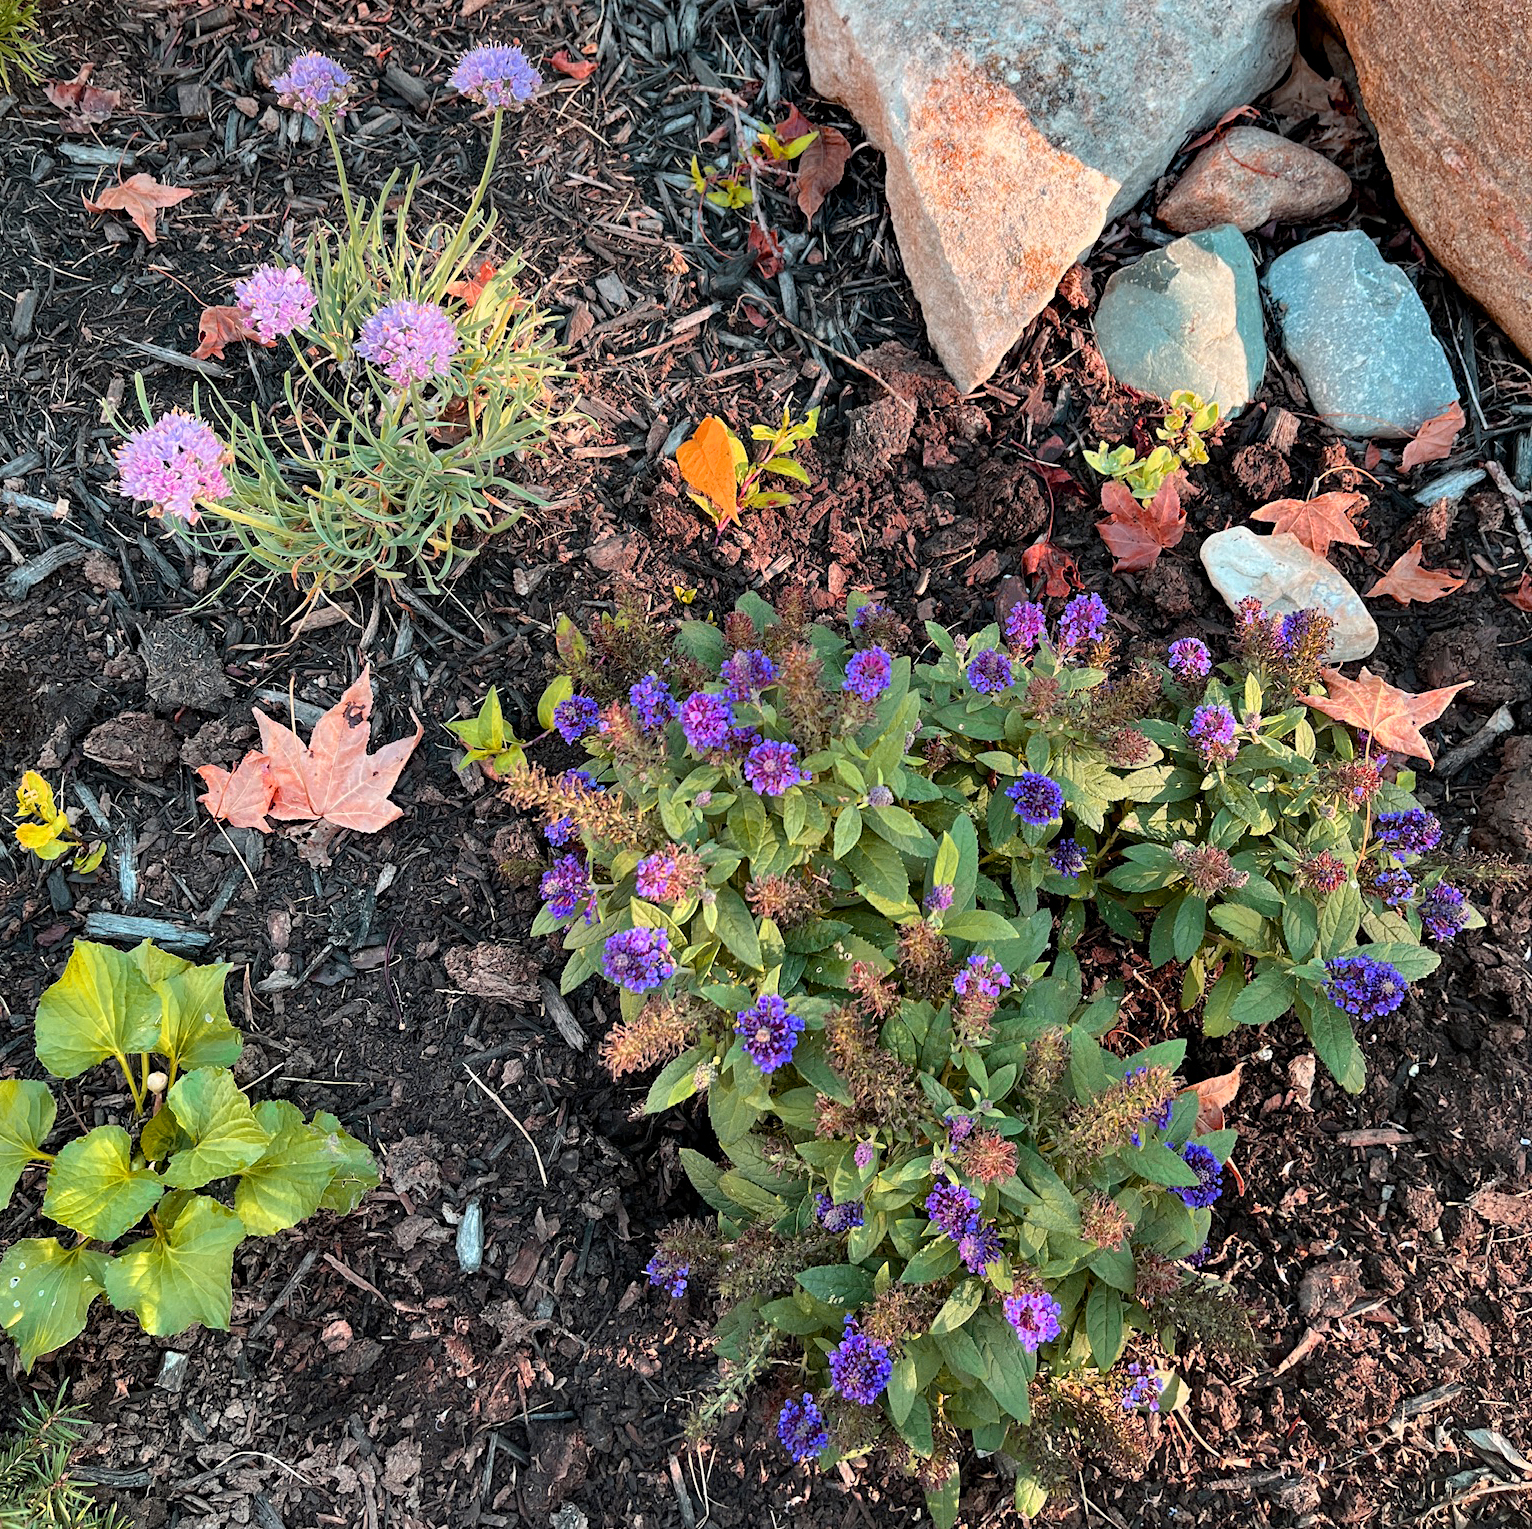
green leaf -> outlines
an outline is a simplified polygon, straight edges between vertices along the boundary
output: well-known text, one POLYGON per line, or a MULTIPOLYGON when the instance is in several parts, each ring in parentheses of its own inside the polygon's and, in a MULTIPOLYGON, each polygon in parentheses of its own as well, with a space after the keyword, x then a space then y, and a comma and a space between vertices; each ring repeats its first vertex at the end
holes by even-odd
POLYGON ((1353 953, 1390 964, 1408 981, 1415 982, 1434 972, 1441 963, 1440 954, 1418 943, 1365 943, 1353 953))
POLYGON ((248 1100, 227 1070, 201 1067, 185 1075, 170 1088, 165 1102, 190 1143, 171 1156, 162 1173, 166 1185, 190 1190, 240 1172, 257 1161, 266 1148, 270 1135, 258 1122, 248 1100))
POLYGON ((933 855, 936 845, 930 833, 905 809, 896 805, 868 807, 863 814, 864 820, 876 834, 902 853, 923 856, 933 855))
POLYGON ((846 855, 843 863, 881 912, 903 909, 910 901, 909 877, 899 852, 883 839, 864 835, 858 845, 846 855))
POLYGON ((975 943, 989 943, 1018 940, 1018 930, 1012 922, 999 914, 981 909, 975 909, 946 916, 942 924, 942 933, 948 937, 975 943))
POLYGON ((833 843, 833 853, 836 860, 842 859, 851 849, 855 848, 861 837, 863 824, 859 808, 853 803, 843 808, 837 817, 833 843))
POLYGON ((130 1246, 107 1267, 104 1281, 109 1299, 120 1310, 134 1311, 145 1332, 155 1336, 175 1335, 195 1324, 227 1331, 231 1314, 233 1253, 247 1235, 239 1216, 208 1197, 193 1194, 167 1197, 165 1219, 157 1220, 155 1234, 130 1246))
POLYGON ((647 1094, 644 1110, 648 1114, 657 1114, 691 1097, 697 1092, 696 1077, 698 1067, 708 1059, 702 1049, 694 1047, 669 1062, 654 1079, 647 1094))
POLYGON ((970 1278, 962 1281, 947 1299, 931 1324, 930 1331, 934 1334, 952 1333, 961 1328, 982 1302, 986 1287, 982 1280, 970 1278))
POLYGON ((1255 910, 1233 903, 1221 903, 1211 908, 1209 916, 1214 924, 1238 942, 1244 949, 1252 951, 1261 949, 1263 945, 1264 919, 1255 910))
POLYGON ((1307 1029, 1317 1054, 1337 1081, 1348 1093, 1359 1093, 1365 1084, 1365 1061, 1356 1039, 1350 1018, 1326 998, 1320 997, 1313 1005, 1307 1029))
POLYGON ((918 1380, 915 1362, 909 1354, 905 1354, 894 1364, 887 1389, 887 1396, 890 1415, 897 1427, 908 1417, 918 1390, 918 1380))
POLYGON ((1176 914, 1171 936, 1173 953, 1176 960, 1184 963, 1190 961, 1200 947, 1206 927, 1207 907, 1205 900, 1189 893, 1183 898, 1176 914))
POLYGON ((69 1079, 106 1060, 149 1051, 157 1044, 161 1025, 161 1001, 145 981, 133 956, 100 943, 76 940, 63 975, 40 995, 35 1022, 36 1053, 41 1063, 56 1076, 69 1079))
MULTIPOLYGON (((554 727, 554 713, 557 707, 575 693, 571 676, 561 674, 554 677, 544 689, 537 706, 537 722, 546 732, 554 727)), ((492 687, 479 715, 479 719, 489 730, 487 740, 499 740, 505 736, 503 719, 496 689, 492 687)))
POLYGON ((1204 1032, 1212 1038, 1229 1034, 1237 1024, 1232 1014, 1232 1007, 1245 985, 1243 960, 1234 954, 1226 961, 1224 969, 1208 995, 1203 1014, 1204 1032))
POLYGON ((1325 898, 1319 910, 1319 942, 1317 954, 1323 959, 1348 953, 1354 945, 1363 910, 1360 892, 1350 881, 1325 898))
POLYGON ((1125 1150, 1121 1153, 1123 1160, 1142 1177, 1152 1183, 1166 1187, 1192 1187, 1198 1183, 1198 1178, 1179 1153, 1162 1143, 1150 1142, 1140 1148, 1125 1150))
POLYGON ((1319 933, 1319 911, 1312 899, 1293 891, 1284 901, 1282 915, 1284 940, 1293 959, 1299 962, 1306 961, 1313 952, 1319 933))
POLYGON ((955 1467, 938 1488, 928 1488, 925 1493, 926 1506, 935 1529, 952 1529, 957 1520, 960 1502, 961 1480, 959 1472, 955 1467))
POLYGON ((1184 903, 1188 900, 1189 894, 1179 894, 1161 908, 1151 928, 1148 952, 1150 960, 1155 968, 1162 967, 1175 959, 1175 928, 1184 903))
POLYGON ((779 1330, 793 1336, 807 1336, 821 1331, 825 1326, 825 1318, 819 1313, 807 1310, 796 1298, 784 1297, 767 1303, 760 1308, 760 1316, 779 1330))
POLYGON ((41 1145, 52 1129, 56 1115, 56 1104, 46 1084, 38 1081, 0 1080, 0 1209, 7 1207, 25 1165, 41 1157, 41 1145))
POLYGON ((800 1271, 796 1280, 808 1293, 832 1306, 853 1309, 857 1308, 870 1298, 873 1292, 873 1277, 864 1270, 850 1265, 840 1264, 811 1267, 800 1271))
POLYGON ((255 1118, 271 1137, 261 1157, 240 1176, 235 1192, 234 1208, 249 1235, 270 1235, 298 1224, 317 1211, 338 1165, 328 1149, 325 1133, 305 1123, 297 1107, 285 1101, 264 1101, 255 1107, 255 1118))
POLYGON ((1123 1333, 1123 1301, 1121 1295, 1107 1285, 1097 1283, 1092 1286, 1086 1305, 1086 1331, 1093 1360, 1098 1370, 1105 1373, 1115 1364, 1122 1347, 1123 1333))
POLYGON ((719 936, 731 952, 748 967, 755 970, 762 970, 762 954, 756 923, 743 899, 730 886, 716 888, 716 925, 719 936))
POLYGON ((1285 971, 1268 970, 1261 973, 1245 986, 1233 1000, 1229 1013, 1234 1024, 1264 1024, 1282 1017, 1291 1009, 1296 995, 1296 983, 1285 971))
POLYGON ((929 1283, 942 1278, 956 1269, 960 1260, 958 1245, 949 1238, 943 1237, 926 1244, 909 1260, 900 1278, 902 1283, 917 1284, 929 1283))
POLYGON ((48 1176, 48 1185, 42 1208, 43 1214, 91 1239, 111 1243, 139 1222, 165 1192, 164 1182, 149 1169, 131 1167, 131 1137, 119 1126, 103 1125, 61 1147, 48 1176))
POLYGON ((203 1067, 230 1068, 243 1050, 243 1038, 228 1018, 224 995, 226 975, 232 968, 227 962, 201 966, 190 966, 182 973, 153 983, 162 1004, 162 1025, 154 1050, 171 1061, 177 1074, 203 1067))
POLYGON ((336 1117, 324 1111, 316 1111, 311 1118, 311 1125, 325 1134, 325 1145, 334 1165, 333 1175, 320 1203, 320 1207, 343 1215, 352 1212, 364 1196, 380 1183, 379 1169, 370 1151, 344 1129, 336 1117))
POLYGON ((917 1394, 914 1398, 909 1412, 904 1421, 896 1425, 898 1433, 917 1455, 928 1458, 934 1451, 931 1412, 925 1396, 917 1394))
POLYGON ((109 1256, 81 1245, 67 1250, 55 1239, 25 1239, 12 1245, 0 1261, 0 1322, 17 1345, 24 1368, 29 1371, 36 1360, 68 1343, 83 1330, 90 1304, 104 1292, 109 1256))

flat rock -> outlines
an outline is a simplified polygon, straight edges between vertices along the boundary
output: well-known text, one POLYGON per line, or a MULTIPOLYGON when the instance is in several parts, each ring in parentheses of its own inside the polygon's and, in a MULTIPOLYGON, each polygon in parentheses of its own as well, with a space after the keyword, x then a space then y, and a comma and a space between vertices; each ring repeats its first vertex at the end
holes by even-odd
POLYGON ((1362 102, 1376 129, 1398 201, 1426 245, 1467 292, 1478 300, 1526 355, 1532 356, 1532 121, 1532 56, 1526 0, 1478 0, 1468 11, 1450 0, 1326 0, 1325 9, 1344 35, 1356 68, 1362 102))
POLYGON ((1144 195, 1190 133, 1280 80, 1293 54, 1292 0, 1209 0, 1197 6, 1166 5, 1155 0, 805 0, 806 49, 815 91, 846 106, 887 159, 886 194, 906 270, 922 307, 931 341, 953 381, 966 392, 991 375, 1020 333, 1051 298, 1060 279, 1110 220, 1144 195), (1156 60, 1154 81, 1146 86, 1130 83, 1135 60, 1156 60))
POLYGON ((1319 557, 1288 532, 1261 537, 1245 526, 1237 526, 1206 538, 1199 553, 1208 577, 1232 611, 1246 598, 1258 599, 1270 614, 1287 614, 1302 609, 1319 609, 1334 622, 1329 660, 1336 664, 1369 656, 1378 644, 1378 627, 1356 591, 1333 565, 1319 557))
POLYGON ((1186 388, 1221 405, 1225 415, 1232 415, 1250 401, 1264 374, 1267 356, 1259 285, 1250 248, 1239 230, 1228 224, 1180 238, 1114 273, 1106 285, 1095 320, 1098 347, 1116 381, 1164 400, 1186 388))
POLYGON ((1446 410, 1459 396, 1450 368, 1420 298, 1402 270, 1385 262, 1373 242, 1359 229, 1328 233, 1294 247, 1272 263, 1265 282, 1276 309, 1286 350, 1299 369, 1313 407, 1326 423, 1342 434, 1390 439, 1411 437, 1423 423, 1446 410))
POLYGON ((1352 191, 1350 176, 1320 153, 1260 128, 1239 125, 1200 152, 1158 208, 1157 217, 1169 227, 1185 234, 1229 223, 1247 233, 1271 221, 1307 221, 1332 210, 1347 200, 1352 191))

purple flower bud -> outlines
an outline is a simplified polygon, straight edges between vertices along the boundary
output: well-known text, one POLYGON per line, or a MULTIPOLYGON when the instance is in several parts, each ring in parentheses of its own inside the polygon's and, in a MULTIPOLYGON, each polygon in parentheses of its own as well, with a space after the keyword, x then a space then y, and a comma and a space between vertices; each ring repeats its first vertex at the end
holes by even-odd
POLYGON ((892 1372, 892 1359, 888 1348, 859 1332, 854 1318, 848 1315, 845 1319, 842 1342, 828 1354, 832 1384, 836 1392, 846 1400, 865 1406, 873 1405, 886 1387, 892 1372))
POLYGON ((690 1269, 689 1264, 676 1262, 670 1255, 662 1251, 656 1253, 645 1267, 645 1272, 651 1285, 663 1289, 673 1298, 679 1298, 684 1295, 687 1288, 690 1269))
POLYGON ((1013 650, 1024 653, 1031 652, 1046 631, 1046 613, 1043 604, 1032 602, 1020 602, 1007 613, 1004 625, 1004 632, 1006 640, 1013 650))
POLYGON ((592 896, 592 886, 585 864, 575 854, 566 854, 555 861, 551 869, 543 874, 541 881, 541 894, 551 914, 560 919, 572 916, 587 906, 592 896))
POLYGON ((1025 823, 1032 826, 1042 826, 1061 819, 1064 805, 1064 797, 1061 787, 1047 775, 1025 770, 1004 793, 1012 801, 1015 813, 1025 823))
POLYGON ((683 733, 692 748, 699 751, 722 747, 727 743, 732 723, 732 710, 727 697, 698 691, 692 694, 681 705, 679 715, 683 733))
POLYGON ((1186 1143, 1181 1152, 1182 1159, 1199 1178, 1195 1186, 1177 1187, 1172 1191, 1190 1208, 1194 1209, 1210 1207, 1220 1196, 1222 1185, 1222 1166, 1211 1150, 1197 1143, 1186 1143))
POLYGON ((789 742, 766 741, 757 744, 749 751, 744 766, 744 773, 751 786, 762 796, 780 796, 792 787, 810 782, 813 777, 799 767, 797 747, 789 742))
POLYGON ((1197 708, 1187 731, 1189 740, 1205 764, 1233 760, 1239 750, 1234 740, 1237 728, 1236 720, 1228 707, 1220 704, 1209 704, 1197 708))
POLYGON ((1434 939, 1442 943, 1451 940, 1467 925, 1468 917, 1465 894, 1459 889, 1443 881, 1430 888, 1422 899, 1419 908, 1422 925, 1434 939))
POLYGON ((812 1394, 805 1391, 801 1399, 790 1399, 782 1406, 777 1425, 779 1441, 794 1462, 799 1463, 821 1454, 829 1445, 829 1437, 824 1418, 812 1394))
POLYGON ((1211 671, 1211 657, 1207 646, 1197 638, 1186 638, 1170 643, 1168 651, 1168 665, 1173 675, 1182 682, 1205 679, 1211 671))
POLYGON ((489 108, 499 109, 531 100, 541 82, 539 73, 526 58, 519 46, 485 44, 475 47, 464 54, 449 79, 450 86, 489 108))
POLYGON ((1392 964, 1361 955, 1332 958, 1324 963, 1331 977, 1326 987, 1327 996, 1342 1010, 1367 1022, 1387 1015, 1400 1007, 1408 990, 1408 982, 1392 964))
POLYGON ((738 1013, 735 1029, 742 1039, 743 1048, 763 1073, 771 1073, 789 1061, 796 1047, 799 1034, 805 1029, 805 1020, 789 1011, 783 999, 775 994, 763 994, 756 1004, 738 1013))
POLYGON ((567 698, 555 707, 553 715, 554 726, 566 742, 574 742, 596 727, 600 714, 599 707, 593 698, 576 694, 567 698))
POLYGON ((357 354, 380 368, 401 389, 429 378, 450 376, 452 357, 459 352, 461 341, 451 316, 439 306, 400 298, 374 313, 363 322, 355 348, 357 354))
POLYGON ((272 79, 272 86, 278 93, 281 106, 300 111, 316 122, 328 116, 339 118, 344 115, 352 81, 350 74, 336 61, 318 52, 308 52, 294 59, 285 73, 272 79))
POLYGON ((998 650, 986 649, 977 654, 969 664, 966 673, 968 681, 972 688, 982 694, 993 694, 1005 691, 1013 682, 1013 669, 1010 659, 998 650))
POLYGON ((886 691, 891 682, 892 660, 887 651, 880 646, 874 646, 853 655, 847 666, 846 678, 841 688, 865 703, 872 704, 886 691))
POLYGON ((610 935, 605 942, 603 952, 603 969, 609 980, 631 992, 642 993, 657 987, 675 973, 676 967, 670 956, 669 936, 662 928, 636 927, 610 935))
POLYGON ((1059 642, 1062 647, 1073 649, 1100 640, 1105 631, 1109 615, 1106 605, 1097 594, 1076 596, 1066 604, 1059 621, 1059 642))
POLYGON ((1024 1349, 1033 1353, 1044 1343, 1056 1338, 1060 1334, 1062 1307, 1054 1298, 1040 1291, 1021 1291, 1005 1296, 1002 1303, 1004 1316, 1016 1332, 1024 1349))

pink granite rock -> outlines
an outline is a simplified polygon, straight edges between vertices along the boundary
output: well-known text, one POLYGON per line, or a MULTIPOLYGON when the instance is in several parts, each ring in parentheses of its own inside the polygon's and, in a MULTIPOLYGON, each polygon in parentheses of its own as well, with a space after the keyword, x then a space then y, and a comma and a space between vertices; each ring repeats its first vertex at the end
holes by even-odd
POLYGON ((1307 221, 1339 207, 1352 193, 1349 175, 1319 153, 1258 127, 1236 126, 1198 155, 1158 207, 1157 217, 1169 227, 1185 234, 1229 223, 1247 233, 1270 221, 1307 221))

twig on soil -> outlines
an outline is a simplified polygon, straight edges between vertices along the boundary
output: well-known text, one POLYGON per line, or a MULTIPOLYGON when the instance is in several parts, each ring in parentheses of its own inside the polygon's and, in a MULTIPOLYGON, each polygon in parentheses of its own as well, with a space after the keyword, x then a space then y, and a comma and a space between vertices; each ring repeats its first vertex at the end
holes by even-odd
POLYGON ((373 1285, 333 1255, 326 1252, 323 1256, 325 1262, 348 1282, 379 1300, 384 1305, 394 1309, 394 1303, 373 1285))
POLYGON ((1501 705, 1474 735, 1440 757, 1436 766, 1436 774, 1448 778, 1460 771, 1467 764, 1489 749, 1501 734, 1511 731, 1514 726, 1514 719, 1508 705, 1501 705))
POLYGON ((549 1182, 541 1155, 535 1142, 526 1129, 500 1098, 465 1062, 464 1067, 470 1078, 494 1103, 520 1133, 532 1149, 542 1184, 546 1188, 549 1182))
POLYGON ((310 1249, 305 1254, 295 1271, 275 1298, 255 1321, 247 1332, 244 1340, 246 1344, 260 1335, 280 1311, 297 1286, 312 1267, 318 1256, 316 1249, 310 1249))
POLYGON ((1485 469, 1507 500, 1524 558, 1532 566, 1532 530, 1528 524, 1523 505, 1532 495, 1517 488, 1501 465, 1492 459, 1486 459, 1485 469))
POLYGON ((804 330, 784 316, 781 311, 767 302, 761 301, 756 304, 809 344, 819 347, 866 376, 881 387, 913 417, 917 411, 915 405, 901 394, 882 376, 810 332, 804 330))

